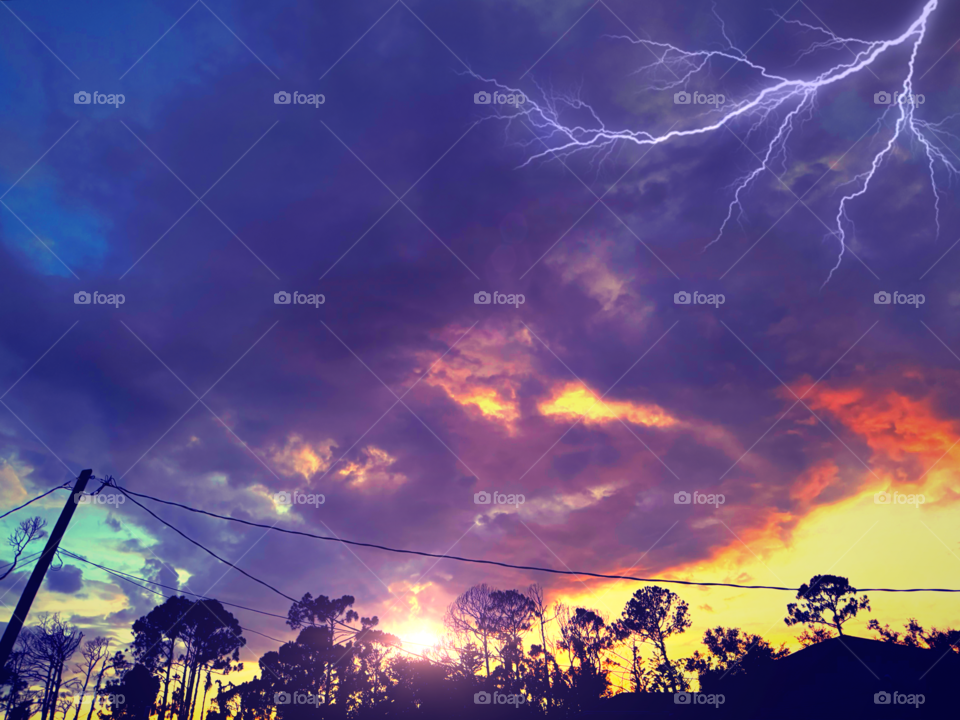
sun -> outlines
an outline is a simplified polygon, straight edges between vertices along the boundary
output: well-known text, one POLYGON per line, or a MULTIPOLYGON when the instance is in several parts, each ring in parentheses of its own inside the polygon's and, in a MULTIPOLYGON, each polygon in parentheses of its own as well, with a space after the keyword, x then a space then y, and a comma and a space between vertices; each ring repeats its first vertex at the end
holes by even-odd
POLYGON ((424 622, 414 622, 397 627, 392 633, 400 638, 405 647, 418 654, 440 643, 441 633, 440 629, 432 624, 424 622))

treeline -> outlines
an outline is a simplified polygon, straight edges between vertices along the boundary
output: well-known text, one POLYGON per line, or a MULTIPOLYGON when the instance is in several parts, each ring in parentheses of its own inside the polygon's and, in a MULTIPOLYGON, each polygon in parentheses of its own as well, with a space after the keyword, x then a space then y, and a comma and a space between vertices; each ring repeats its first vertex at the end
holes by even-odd
MULTIPOLYGON (((95 707, 99 720, 191 720, 299 720, 309 718, 463 717, 496 712, 485 705, 512 705, 510 717, 577 717, 596 709, 599 701, 618 693, 714 692, 724 677, 751 676, 790 653, 738 628, 718 626, 705 631, 702 649, 685 658, 672 657, 667 643, 692 625, 688 604, 669 589, 651 585, 637 590, 615 620, 594 609, 547 602, 541 586, 501 591, 483 584, 468 589, 451 604, 443 619, 447 632, 438 647, 412 650, 397 637, 380 629, 378 617, 360 617, 351 595, 334 598, 307 594, 290 608, 286 622, 298 637, 259 658, 260 674, 247 682, 231 683, 227 676, 243 667, 238 658, 246 641, 237 619, 217 601, 171 597, 132 625, 133 640, 125 652, 110 652, 110 641, 97 637, 82 644, 82 634, 55 615, 41 617, 41 623, 24 631, 2 677, 5 720, 80 720, 80 706, 89 703, 85 720, 91 720, 95 707), (79 648, 82 660, 71 668, 68 663, 79 648)), ((870 607, 868 597, 858 594, 845 578, 828 575, 813 577, 787 606, 785 624, 804 628, 798 639, 804 647, 844 633, 844 625, 870 607)), ((869 626, 886 643, 957 652, 960 630, 926 630, 912 618, 902 633, 871 619, 869 626)))

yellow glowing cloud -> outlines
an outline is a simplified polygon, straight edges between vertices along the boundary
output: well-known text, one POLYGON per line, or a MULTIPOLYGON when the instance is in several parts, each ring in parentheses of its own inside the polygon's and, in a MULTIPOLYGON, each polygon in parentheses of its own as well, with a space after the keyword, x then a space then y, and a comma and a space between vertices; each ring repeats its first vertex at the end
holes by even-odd
POLYGON ((370 445, 363 449, 363 453, 367 456, 363 463, 353 462, 345 462, 337 472, 339 476, 350 479, 352 488, 368 491, 380 491, 396 489, 407 481, 407 477, 403 473, 392 472, 388 469, 396 462, 396 458, 391 456, 383 450, 370 445))
POLYGON ((291 434, 283 448, 271 447, 269 457, 282 474, 289 476, 300 475, 309 480, 313 475, 329 468, 332 458, 332 448, 338 446, 332 439, 312 446, 298 434, 291 434))
MULTIPOLYGON (((517 392, 522 378, 532 373, 530 355, 533 339, 525 328, 517 323, 513 326, 497 329, 475 329, 460 341, 457 346, 424 380, 425 384, 443 389, 449 397, 461 406, 473 408, 484 418, 498 422, 512 434, 515 430, 514 424, 520 416, 517 392)), ((450 328, 444 335, 444 340, 452 345, 462 336, 466 328, 450 328)))
POLYGON ((601 401, 599 396, 578 383, 567 383, 555 391, 552 398, 539 404, 538 408, 541 414, 566 419, 575 419, 583 416, 586 424, 600 424, 620 419, 636 424, 651 427, 668 427, 678 424, 678 421, 657 405, 636 404, 628 401, 601 401))

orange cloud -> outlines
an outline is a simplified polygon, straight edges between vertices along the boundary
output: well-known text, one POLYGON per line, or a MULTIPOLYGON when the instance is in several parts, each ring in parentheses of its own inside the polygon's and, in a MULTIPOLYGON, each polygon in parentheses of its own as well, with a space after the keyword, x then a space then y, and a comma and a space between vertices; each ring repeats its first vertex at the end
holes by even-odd
POLYGON ((895 461, 902 461, 909 455, 936 460, 951 448, 960 434, 956 421, 938 416, 930 398, 914 399, 892 390, 879 394, 872 394, 865 388, 837 389, 819 385, 805 402, 816 410, 826 410, 839 419, 843 424, 862 437, 872 449, 895 461))
POLYGON ((287 476, 300 475, 308 480, 317 472, 326 470, 331 464, 333 448, 338 446, 332 439, 312 446, 299 435, 295 433, 289 436, 283 448, 272 446, 269 451, 269 457, 278 469, 280 473, 287 476))
POLYGON ((378 491, 393 490, 404 484, 408 480, 405 474, 393 472, 388 469, 396 462, 396 458, 383 450, 371 445, 362 449, 367 458, 361 463, 357 462, 346 462, 336 473, 342 477, 350 479, 351 487, 365 491, 378 491))
POLYGON ((813 466, 803 473, 795 482, 790 492, 790 496, 794 499, 808 502, 816 499, 824 489, 838 480, 839 468, 833 461, 829 461, 813 466))
MULTIPOLYGON (((495 329, 475 329, 466 336, 423 381, 427 385, 443 389, 450 398, 460 405, 470 408, 481 416, 504 426, 512 435, 515 431, 515 424, 520 416, 518 393, 521 380, 533 373, 531 354, 533 339, 528 331, 519 322, 511 326, 495 329)), ((467 328, 450 328, 444 334, 444 340, 453 346, 467 328)), ((424 355, 424 363, 429 359, 424 355)))
MULTIPOLYGON (((876 466, 876 471, 885 482, 917 483, 922 480, 924 493, 945 496, 960 467, 960 452, 951 453, 960 435, 960 423, 938 411, 934 396, 912 397, 896 390, 885 388, 878 390, 867 387, 850 387, 840 388, 820 385, 804 400, 814 411, 826 411, 863 439, 872 451, 870 463, 876 466)), ((900 374, 906 380, 923 380, 923 374, 909 369, 900 374)), ((792 400, 792 396, 784 390, 783 397, 792 400)), ((809 384, 809 377, 797 385, 809 384)), ((795 387, 798 394, 803 392, 795 387)))

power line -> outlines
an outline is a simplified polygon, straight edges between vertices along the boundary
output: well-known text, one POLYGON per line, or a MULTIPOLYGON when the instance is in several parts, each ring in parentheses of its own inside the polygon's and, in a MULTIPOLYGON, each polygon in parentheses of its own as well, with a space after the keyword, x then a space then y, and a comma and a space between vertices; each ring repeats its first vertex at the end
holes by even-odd
MULTIPOLYGON (((127 582, 137 586, 144 590, 168 599, 170 596, 165 595, 161 592, 140 584, 123 576, 118 572, 112 571, 91 561, 85 559, 65 550, 60 550, 65 554, 74 559, 94 565, 103 570, 127 582)), ((276 639, 254 630, 240 626, 243 631, 250 632, 257 634, 279 643, 284 644, 286 641, 276 639)), ((202 600, 212 598, 205 598, 196 594, 183 591, 186 594, 194 595, 202 600)), ((217 600, 221 605, 227 604, 217 600)), ((169 587, 165 585, 161 587, 169 587)))
MULTIPOLYGON (((394 553, 449 560, 467 563, 489 565, 513 569, 548 573, 557 575, 590 577, 615 580, 627 580, 644 583, 656 583, 708 587, 726 587, 738 589, 776 590, 781 591, 798 592, 800 588, 792 587, 736 584, 732 583, 704 582, 639 577, 557 569, 513 564, 495 561, 401 549, 375 544, 348 540, 301 531, 292 530, 222 515, 204 510, 138 493, 113 485, 125 496, 133 495, 203 515, 287 534, 307 537, 313 539, 381 550, 394 553)), ((895 589, 889 588, 858 588, 856 592, 880 592, 903 593, 923 592, 960 593, 960 589, 926 588, 895 589)), ((169 525, 132 497, 133 502, 165 524, 169 525)), ((290 598, 262 581, 256 580, 286 597, 290 598)), ((246 572, 239 571, 251 578, 246 572)))
MULTIPOLYGON (((163 584, 156 581, 129 574, 122 571, 99 564, 65 549, 61 548, 62 552, 70 557, 98 568, 110 574, 117 575, 120 579, 143 582, 167 589, 180 594, 190 595, 202 599, 214 599, 182 589, 163 584)), ((217 599, 221 605, 232 607, 287 621, 288 616, 270 612, 217 599)), ((435 647, 433 645, 404 640, 405 644, 418 645, 424 647, 435 647)), ((288 642, 269 638, 281 643, 288 642)), ((352 626, 346 625, 350 629, 356 631, 352 626)))
MULTIPOLYGON (((201 600, 210 600, 215 599, 184 590, 182 590, 159 583, 154 580, 148 580, 113 568, 109 568, 105 566, 87 559, 61 547, 60 551, 65 555, 79 561, 98 568, 101 570, 142 589, 164 598, 171 597, 158 591, 136 582, 138 580, 186 595, 191 595, 201 600)), ((269 612, 265 610, 259 610, 234 603, 225 602, 221 600, 216 601, 222 605, 226 605, 272 617, 279 618, 286 620, 287 616, 269 612)), ((255 635, 259 635, 282 645, 292 641, 288 640, 281 640, 258 631, 242 626, 239 628, 245 632, 250 632, 255 635)), ((390 645, 400 651, 429 662, 434 662, 434 661, 398 646, 390 645)), ((359 632, 358 629, 344 623, 337 622, 341 625, 355 632, 359 632)), ((423 643, 407 642, 411 645, 420 645, 424 647, 434 647, 423 643)), ((442 663, 434 663, 446 667, 451 667, 442 663)))
POLYGON ((0 515, 0 520, 1 520, 11 514, 18 511, 56 491, 68 487, 71 483, 69 482, 53 488, 30 500, 25 503, 6 512, 2 515, 0 515))
MULTIPOLYGON (((111 574, 121 576, 121 579, 128 579, 145 582, 160 587, 182 594, 189 595, 203 599, 213 599, 192 592, 129 574, 122 571, 104 566, 89 560, 67 550, 61 548, 61 552, 77 560, 91 565, 111 574)), ((248 607, 241 605, 217 600, 221 604, 269 616, 286 620, 287 616, 277 614, 248 607)))
MULTIPOLYGON (((102 569, 129 583, 137 586, 147 591, 168 599, 170 596, 165 595, 161 592, 140 584, 119 574, 97 565, 102 569)), ((277 639, 252 629, 240 626, 241 630, 259 635, 278 643, 285 644, 287 641, 277 639)), ((66 553, 72 558, 85 562, 89 562, 71 553, 66 553)), ((201 603, 204 599, 209 600, 212 598, 204 598, 193 593, 186 593, 200 598, 201 603)), ((222 605, 227 604, 217 600, 222 605)))
MULTIPOLYGON (((187 535, 170 523, 163 519, 132 497, 129 499, 160 522, 174 531, 182 537, 203 550, 219 561, 230 566, 245 576, 273 591, 296 605, 300 605, 300 602, 268 583, 254 576, 216 554, 205 546, 187 535)), ((334 623, 348 629, 356 635, 362 631, 339 620, 333 619, 334 623)), ((406 650, 402 647, 396 646, 398 650, 432 662, 433 661, 406 650)), ((127 495, 126 491, 114 485, 122 494, 127 495)), ((269 530, 271 526, 263 526, 269 530)))
POLYGON ((20 558, 10 563, 6 563, 2 566, 0 568, 1 569, 14 564, 18 565, 27 563, 31 562, 43 552, 42 550, 22 558, 20 558))
MULTIPOLYGON (((295 604, 300 602, 266 582, 255 577, 229 561, 221 557, 197 541, 193 539, 168 522, 163 519, 132 497, 130 497, 130 500, 157 520, 174 531, 182 537, 212 556, 219 561, 230 566, 245 576, 266 587, 295 604)), ((118 488, 124 495, 129 497, 125 490, 118 488)), ((270 526, 263 526, 269 530, 270 526)))

